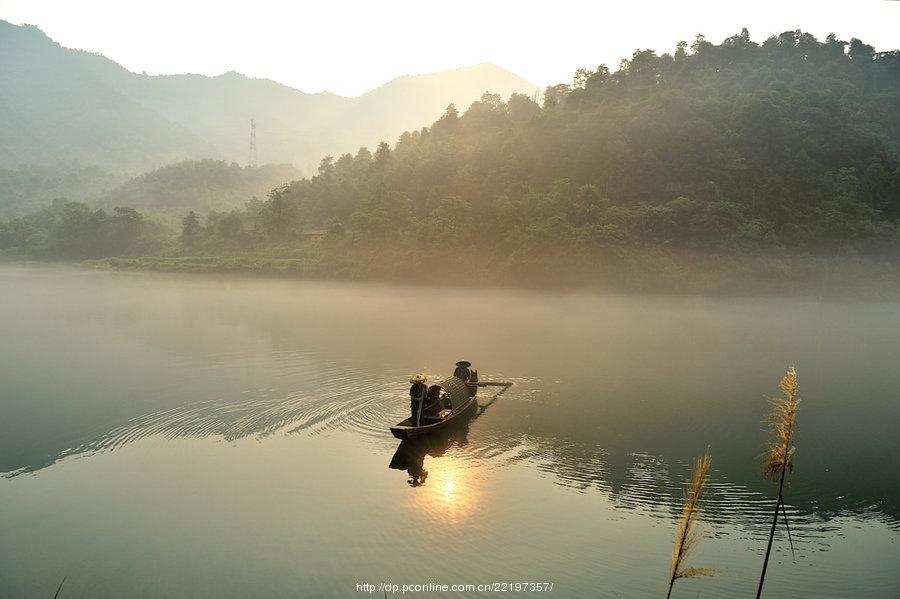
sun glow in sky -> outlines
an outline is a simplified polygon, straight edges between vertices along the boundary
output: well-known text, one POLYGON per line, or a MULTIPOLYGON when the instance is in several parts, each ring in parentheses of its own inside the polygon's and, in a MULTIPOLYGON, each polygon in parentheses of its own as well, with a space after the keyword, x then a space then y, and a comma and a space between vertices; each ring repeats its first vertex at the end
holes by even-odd
POLYGON ((358 95, 400 75, 422 73, 491 61, 540 85, 569 82, 575 69, 604 63, 612 67, 638 47, 671 52, 678 40, 691 40, 699 32, 715 43, 747 26, 755 42, 782 31, 800 28, 823 39, 830 31, 847 40, 856 35, 880 51, 900 47, 900 2, 873 0, 854 2, 721 2, 635 2, 496 0, 461 0, 451 3, 406 0, 318 2, 256 0, 249 2, 166 0, 143 2, 112 0, 0 0, 0 19, 37 25, 62 45, 100 52, 133 71, 163 74, 188 72, 215 75, 232 69, 253 77, 266 77, 308 92, 327 90, 346 95, 358 95))

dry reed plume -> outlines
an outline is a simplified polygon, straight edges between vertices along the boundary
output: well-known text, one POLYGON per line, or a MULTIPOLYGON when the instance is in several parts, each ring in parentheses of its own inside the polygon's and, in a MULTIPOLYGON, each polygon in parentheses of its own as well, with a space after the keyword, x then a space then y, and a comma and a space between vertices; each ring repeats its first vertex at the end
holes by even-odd
POLYGON ((779 383, 783 396, 772 399, 773 408, 768 417, 773 434, 768 459, 764 467, 764 477, 779 481, 778 497, 776 502, 762 571, 756 597, 760 598, 775 532, 779 510, 783 510, 786 526, 788 526, 783 494, 786 472, 793 472, 793 457, 795 449, 792 444, 797 411, 799 406, 797 375, 795 368, 791 366, 779 383))
POLYGON ((701 509, 700 502, 704 485, 711 461, 710 455, 708 451, 697 460, 692 479, 686 487, 684 508, 677 535, 673 552, 667 599, 671 596, 673 585, 677 579, 711 574, 715 571, 710 568, 684 568, 685 563, 690 554, 703 537, 697 522, 701 509))
POLYGON ((764 469, 764 476, 775 480, 781 477, 785 470, 792 472, 794 448, 792 442, 793 431, 800 400, 797 396, 797 372, 792 366, 781 380, 779 386, 784 396, 772 399, 773 408, 768 417, 773 434, 769 457, 764 469))

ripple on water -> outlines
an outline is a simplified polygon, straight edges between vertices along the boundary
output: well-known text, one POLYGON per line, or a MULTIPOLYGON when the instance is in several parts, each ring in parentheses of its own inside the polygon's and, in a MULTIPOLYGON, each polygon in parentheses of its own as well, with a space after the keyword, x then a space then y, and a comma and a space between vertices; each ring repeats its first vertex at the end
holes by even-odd
POLYGON ((279 432, 293 433, 307 431, 314 434, 331 429, 341 429, 371 436, 381 434, 395 421, 397 410, 384 410, 385 405, 394 401, 400 390, 395 379, 382 380, 359 377, 345 371, 320 372, 324 379, 314 392, 294 391, 280 396, 270 389, 243 392, 238 398, 205 400, 166 410, 149 413, 132 419, 97 438, 66 452, 67 454, 116 449, 137 440, 158 435, 166 438, 219 436, 228 442, 253 435, 267 435, 279 432))
MULTIPOLYGON (((201 400, 137 416, 99 435, 62 451, 58 457, 113 450, 146 438, 219 437, 227 442, 250 436, 264 436, 278 433, 293 434, 303 432, 314 435, 339 430, 371 438, 386 438, 390 426, 407 415, 405 372, 389 372, 380 377, 372 377, 368 372, 326 363, 309 374, 316 380, 307 390, 295 389, 285 393, 271 387, 244 390, 232 396, 201 400)), ((496 442, 479 445, 480 457, 489 461, 511 452, 510 459, 530 459, 529 446, 496 442)), ((305 356, 284 354, 275 357, 281 364, 278 371, 302 368, 305 356)), ((24 468, 3 474, 9 478, 28 469, 24 468)), ((168 381, 172 389, 178 388, 178 381, 168 381)), ((527 392, 517 399, 529 401, 527 392)), ((527 385, 534 379, 519 379, 527 385)), ((490 403, 489 394, 484 401, 490 403)))
MULTIPOLYGON (((233 397, 204 400, 135 417, 99 436, 64 451, 60 456, 114 450, 135 441, 156 436, 163 438, 192 437, 219 437, 229 442, 250 436, 302 433, 316 435, 332 431, 343 431, 373 439, 387 439, 389 427, 406 415, 404 372, 394 371, 375 377, 364 371, 333 364, 320 364, 311 375, 316 380, 309 390, 293 390, 285 394, 272 387, 241 391, 233 397)), ((656 518, 676 518, 680 509, 686 465, 672 465, 656 455, 630 453, 625 464, 611 464, 609 455, 602 447, 585 448, 572 441, 494 427, 473 425, 475 443, 462 443, 454 449, 455 455, 482 468, 498 468, 519 463, 530 463, 557 484, 581 491, 595 490, 607 494, 617 506, 656 518)), ((771 515, 771 497, 729 482, 714 470, 707 485, 705 519, 712 524, 743 522, 749 534, 758 536, 766 532, 758 525, 771 515)), ((496 374, 482 378, 512 380, 515 384, 502 398, 507 404, 554 401, 540 391, 544 383, 535 378, 511 378, 496 374)), ((787 506, 789 521, 803 532, 801 543, 813 543, 833 533, 814 512, 787 506)), ((296 366, 303 356, 279 355, 283 370, 296 366)), ((492 395, 479 396, 485 414, 490 414, 492 395)), ((16 476, 26 469, 3 473, 7 477, 16 476)), ((872 517, 884 520, 875 510, 872 517)))

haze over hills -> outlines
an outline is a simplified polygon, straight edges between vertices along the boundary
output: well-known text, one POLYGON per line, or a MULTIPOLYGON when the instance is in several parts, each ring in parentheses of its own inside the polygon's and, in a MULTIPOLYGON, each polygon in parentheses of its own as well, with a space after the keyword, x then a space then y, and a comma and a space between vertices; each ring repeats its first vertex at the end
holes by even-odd
POLYGON ((128 178, 121 174, 109 172, 98 167, 67 163, 65 164, 31 164, 12 169, 0 168, 0 219, 17 218, 49 205, 56 199, 65 199, 93 203, 95 199, 124 182, 128 178))
POLYGON ((300 177, 300 172, 289 165, 266 164, 258 167, 241 166, 207 159, 197 161, 193 160, 170 164, 126 181, 95 199, 92 204, 109 210, 119 206, 127 206, 153 216, 165 223, 180 226, 181 218, 189 209, 204 215, 211 211, 227 211, 243 205, 253 197, 263 201, 272 189, 300 177))
POLYGON ((577 70, 572 84, 547 87, 541 106, 525 95, 485 94, 464 111, 449 108, 427 127, 400 136, 399 141, 321 161, 314 176, 296 180, 237 210, 227 209, 257 186, 256 169, 195 161, 164 169, 120 187, 101 210, 78 202, 55 202, 49 207, 0 224, 0 249, 48 259, 128 258, 132 267, 291 273, 303 276, 404 279, 411 273, 459 272, 459 280, 562 285, 612 284, 634 289, 700 290, 825 289, 882 280, 900 283, 900 122, 895 108, 900 97, 900 51, 879 52, 859 39, 817 38, 801 31, 787 31, 756 43, 745 28, 716 46, 699 35, 692 44, 678 43, 673 52, 636 51, 616 69, 577 70), (166 232, 140 214, 165 210, 180 228, 166 232), (208 183, 232 179, 246 190, 231 199, 208 183), (187 200, 200 212, 184 218, 187 200))
POLYGON ((301 177, 300 171, 287 164, 268 164, 252 167, 208 159, 172 163, 131 178, 95 167, 74 164, 28 165, 13 169, 0 169, 0 220, 18 218, 48 206, 56 200, 76 201, 107 210, 125 206, 136 209, 169 225, 178 225, 182 216, 190 210, 203 214, 213 211, 226 211, 243 206, 253 198, 264 200, 272 190, 301 177))
MULTIPOLYGON (((359 97, 349 98, 329 93, 305 93, 270 80, 252 78, 233 72, 214 77, 187 74, 154 76, 133 73, 102 55, 62 47, 35 27, 0 23, 0 169, 31 163, 48 164, 73 161, 134 174, 184 159, 212 158, 247 163, 250 118, 257 120, 259 163, 290 163, 309 172, 324 155, 348 152, 386 140, 393 143, 404 130, 416 129, 434 120, 451 101, 463 109, 487 90, 505 97, 515 92, 533 95, 537 87, 496 65, 482 64, 426 75, 400 77, 359 97)), ((300 58, 296 68, 304 68, 300 58)))

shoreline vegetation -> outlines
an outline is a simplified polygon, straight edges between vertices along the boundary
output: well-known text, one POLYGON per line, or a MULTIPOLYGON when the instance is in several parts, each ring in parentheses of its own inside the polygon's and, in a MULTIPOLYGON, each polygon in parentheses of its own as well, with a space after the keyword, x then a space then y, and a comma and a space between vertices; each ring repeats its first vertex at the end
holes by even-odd
MULTIPOLYGON (((604 66, 576 71, 572 83, 547 87, 542 102, 518 93, 505 100, 488 92, 461 113, 451 104, 431 126, 402 134, 397 142, 321 160, 316 174, 273 189, 264 200, 250 198, 242 208, 228 208, 211 200, 203 205, 218 207, 203 216, 185 206, 161 220, 124 203, 137 196, 160 206, 160 189, 215 189, 216 168, 162 169, 132 194, 107 198, 103 208, 57 198, 49 207, 0 223, 0 251, 42 260, 85 261, 92 267, 190 272, 253 273, 311 278, 550 288, 585 288, 715 294, 793 293, 880 296, 900 290, 900 151, 900 51, 878 52, 858 39, 845 42, 830 34, 823 42, 797 29, 754 43, 745 29, 716 46, 699 35, 691 45, 681 41, 672 54, 638 49, 614 71, 604 66), (162 223, 181 223, 179 233, 162 223)), ((240 170, 248 178, 257 167, 240 170)))
POLYGON ((307 279, 384 283, 412 283, 456 287, 492 287, 543 290, 554 289, 572 291, 588 290, 688 295, 753 296, 778 295, 868 297, 895 297, 900 295, 900 278, 893 264, 856 260, 831 261, 822 259, 745 257, 700 255, 679 257, 661 252, 648 252, 641 256, 578 256, 574 260, 551 256, 525 262, 495 256, 422 254, 411 252, 358 250, 296 257, 245 255, 220 256, 115 258, 83 262, 88 267, 121 270, 274 276, 307 279))
POLYGON ((672 294, 677 295, 835 297, 884 299, 900 297, 900 272, 894 262, 855 258, 827 259, 816 257, 725 256, 704 254, 684 255, 649 250, 638 256, 631 252, 624 256, 614 254, 565 256, 547 255, 537 260, 519 261, 506 257, 459 252, 449 255, 397 249, 335 249, 288 255, 236 254, 232 255, 115 257, 77 261, 53 261, 35 260, 19 252, 0 251, 0 263, 55 263, 99 270, 135 271, 221 275, 275 277, 302 280, 412 284, 453 287, 672 294))

